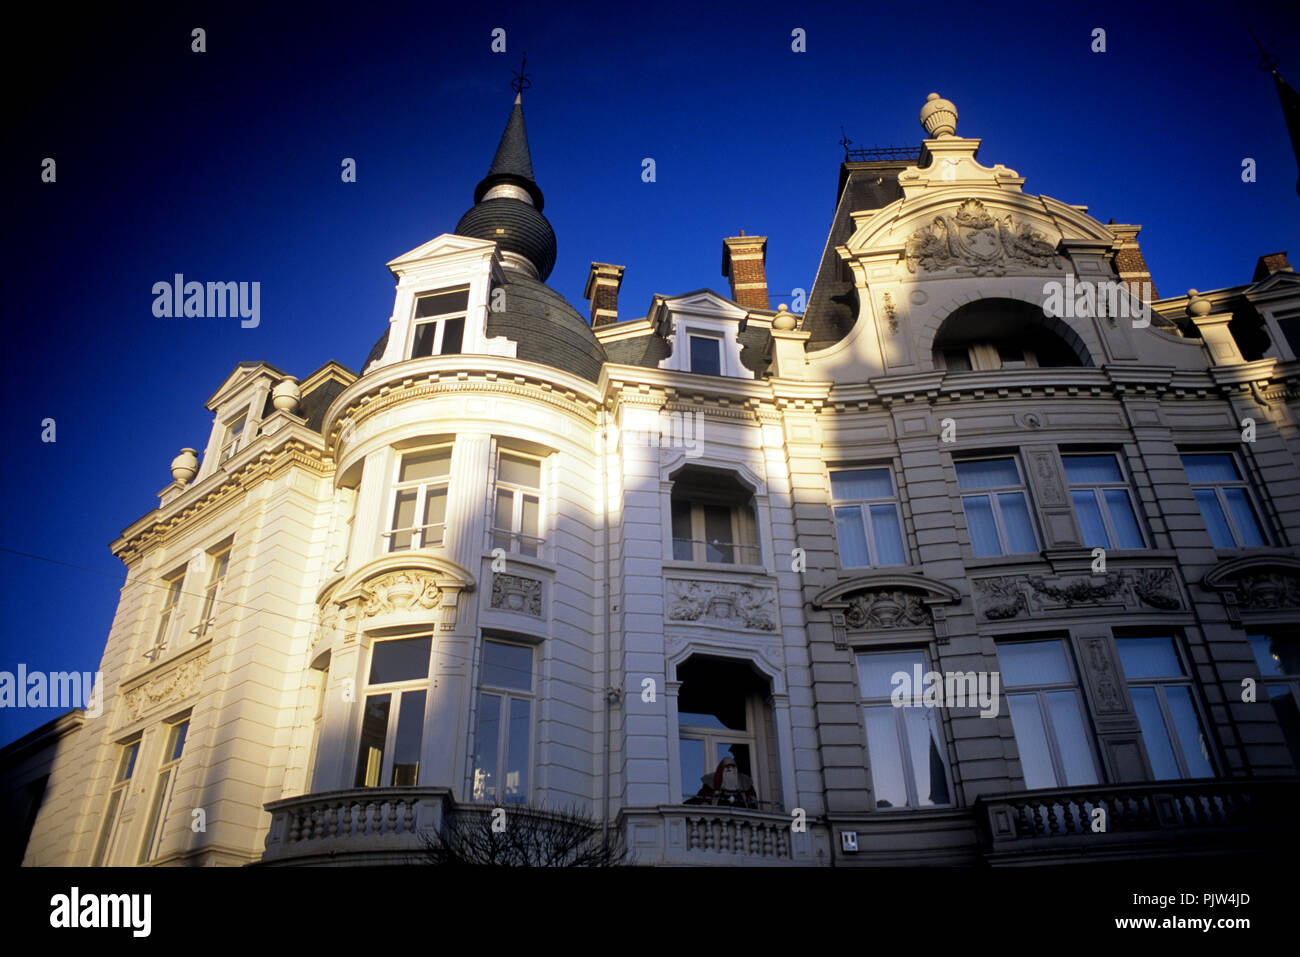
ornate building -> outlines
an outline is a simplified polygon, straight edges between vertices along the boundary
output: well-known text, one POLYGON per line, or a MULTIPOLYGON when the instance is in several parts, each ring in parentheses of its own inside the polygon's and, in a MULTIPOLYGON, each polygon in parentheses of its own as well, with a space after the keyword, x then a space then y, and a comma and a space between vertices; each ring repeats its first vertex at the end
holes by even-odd
POLYGON ((465 809, 578 807, 621 836, 639 864, 996 864, 1248 850, 1277 836, 1300 762, 1300 434, 1300 281, 1281 254, 1263 257, 1249 284, 1157 299, 1132 225, 1102 224, 1084 208, 1026 192, 1016 170, 977 162, 980 141, 956 135, 956 107, 933 94, 923 107, 921 148, 846 155, 826 249, 802 314, 768 307, 765 237, 739 235, 721 243, 728 290, 655 296, 644 318, 619 319, 623 266, 591 263, 587 319, 547 285, 557 247, 533 170, 518 97, 490 169, 457 227, 388 263, 397 284, 391 320, 358 374, 333 361, 299 380, 264 362, 241 363, 207 400, 214 422, 204 451, 183 450, 157 506, 112 544, 129 574, 102 660, 104 714, 6 750, 11 773, 47 776, 23 859, 26 864, 355 864, 417 859, 423 835, 465 809))

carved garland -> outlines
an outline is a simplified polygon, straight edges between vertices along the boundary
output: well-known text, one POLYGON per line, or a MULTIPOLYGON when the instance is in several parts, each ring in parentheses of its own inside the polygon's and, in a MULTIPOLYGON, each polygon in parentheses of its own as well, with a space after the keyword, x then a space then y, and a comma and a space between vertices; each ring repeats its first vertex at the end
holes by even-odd
POLYGON ((1102 576, 1051 576, 1035 575, 1022 578, 1003 576, 975 580, 973 584, 977 608, 981 616, 989 620, 1006 620, 1045 611, 1068 610, 1077 606, 1117 604, 1136 609, 1147 607, 1163 610, 1181 610, 1183 605, 1172 570, 1157 568, 1119 571, 1102 576))
POLYGON ((208 660, 207 652, 124 693, 122 697, 131 722, 170 702, 183 700, 198 692, 208 660))
POLYGON ((669 601, 667 616, 669 621, 688 621, 771 632, 777 630, 774 592, 767 588, 734 583, 669 580, 669 601))

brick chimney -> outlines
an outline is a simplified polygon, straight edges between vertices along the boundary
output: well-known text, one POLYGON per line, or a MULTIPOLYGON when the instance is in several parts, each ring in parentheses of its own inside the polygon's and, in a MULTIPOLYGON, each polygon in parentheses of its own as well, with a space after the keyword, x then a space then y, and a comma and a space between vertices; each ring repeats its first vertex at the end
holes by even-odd
POLYGON ((1160 298, 1137 240, 1141 226, 1116 224, 1113 219, 1107 224, 1121 244, 1120 250, 1116 253, 1115 263, 1121 281, 1125 283, 1142 282, 1150 283, 1152 300, 1160 298))
POLYGON ((745 236, 743 229, 740 236, 723 239, 722 275, 730 280, 731 298, 741 306, 754 309, 770 309, 765 271, 766 237, 745 236))
POLYGON ((1259 259, 1251 282, 1257 282, 1279 271, 1293 271, 1288 259, 1286 250, 1262 256, 1259 259))
POLYGON ((592 262, 583 297, 590 301, 590 321, 593 328, 617 322, 617 303, 625 266, 592 262))

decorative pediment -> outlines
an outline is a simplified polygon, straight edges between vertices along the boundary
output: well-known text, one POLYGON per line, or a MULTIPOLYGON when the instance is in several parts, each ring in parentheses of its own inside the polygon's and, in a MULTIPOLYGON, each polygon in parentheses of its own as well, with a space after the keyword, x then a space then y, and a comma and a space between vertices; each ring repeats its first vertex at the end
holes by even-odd
POLYGON ((1042 233, 1008 215, 994 216, 979 199, 967 199, 956 208, 939 214, 911 235, 906 242, 905 261, 909 272, 916 273, 919 269, 930 273, 953 268, 959 274, 981 276, 999 276, 1016 269, 1051 269, 1060 265, 1055 243, 1042 233))
POLYGON ((1233 623, 1240 623, 1240 614, 1263 613, 1273 615, 1284 613, 1300 616, 1300 559, 1284 555, 1256 556, 1221 563, 1204 577, 1202 584, 1205 589, 1220 592, 1233 623))
POLYGON ((442 234, 397 257, 386 264, 394 275, 399 275, 411 266, 422 264, 434 259, 453 257, 481 258, 490 256, 496 245, 491 241, 449 234, 442 234))
POLYGON ((442 631, 455 630, 459 593, 474 590, 474 581, 469 572, 455 563, 424 554, 395 553, 366 564, 335 586, 328 586, 318 599, 322 630, 340 631, 351 638, 364 628, 413 622, 436 623, 442 631))
POLYGON ((818 594, 812 601, 816 608, 830 611, 834 644, 840 648, 847 648, 849 632, 869 633, 907 629, 932 629, 940 640, 946 639, 945 612, 943 606, 960 601, 960 593, 950 586, 913 574, 874 574, 839 583, 818 594))

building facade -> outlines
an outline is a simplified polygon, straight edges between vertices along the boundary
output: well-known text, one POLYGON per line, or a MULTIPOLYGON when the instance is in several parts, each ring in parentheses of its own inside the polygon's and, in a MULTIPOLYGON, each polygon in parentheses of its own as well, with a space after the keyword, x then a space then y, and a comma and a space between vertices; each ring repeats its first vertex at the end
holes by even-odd
POLYGON ((104 714, 61 733, 23 859, 27 865, 367 864, 417 859, 422 837, 463 808, 577 808, 623 838, 637 863, 782 865, 1001 864, 1248 851, 1291 827, 1279 808, 1300 793, 1300 469, 1300 281, 1281 253, 1263 257, 1250 284, 1158 299, 1132 226, 1098 222, 1082 207, 1027 193, 1016 170, 977 162, 980 140, 956 136, 956 107, 932 94, 922 110, 922 147, 845 156, 827 247, 806 302, 769 309, 763 236, 724 238, 721 268, 730 290, 655 296, 644 318, 619 319, 622 265, 592 263, 586 319, 547 285, 557 247, 532 166, 519 97, 474 204, 455 228, 387 264, 397 281, 391 320, 359 373, 332 362, 299 380, 264 362, 242 363, 206 402, 214 421, 204 452, 183 450, 157 506, 112 543, 128 574, 102 662, 104 714))

